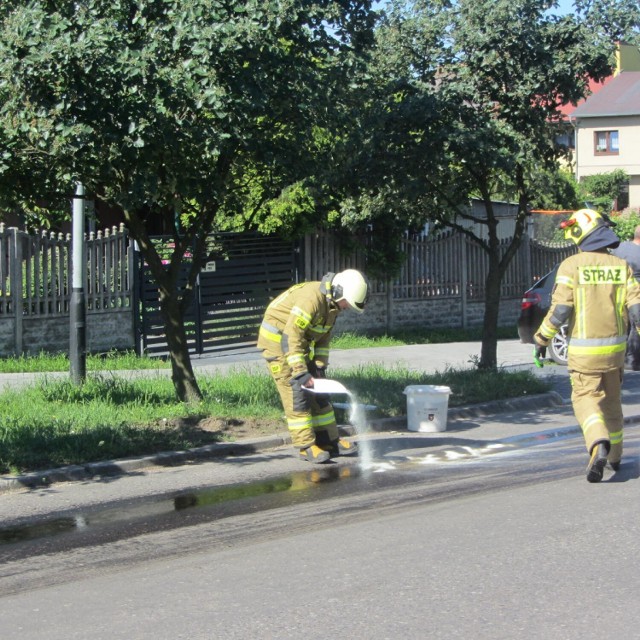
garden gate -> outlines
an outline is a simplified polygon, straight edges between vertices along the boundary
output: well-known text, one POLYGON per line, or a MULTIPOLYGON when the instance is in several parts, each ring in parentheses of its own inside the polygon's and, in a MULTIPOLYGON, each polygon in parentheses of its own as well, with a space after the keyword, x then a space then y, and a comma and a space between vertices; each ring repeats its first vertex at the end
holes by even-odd
MULTIPOLYGON (((299 280, 298 250, 292 241, 246 233, 238 234, 214 234, 210 237, 208 254, 196 281, 193 299, 185 319, 190 354, 211 354, 222 355, 247 351, 255 348, 258 330, 266 305, 277 295, 299 280)), ((140 259, 139 288, 142 312, 141 319, 139 351, 151 355, 165 355, 168 351, 164 329, 160 314, 158 289, 148 269, 140 259)), ((170 238, 154 238, 155 243, 170 242, 170 238)))

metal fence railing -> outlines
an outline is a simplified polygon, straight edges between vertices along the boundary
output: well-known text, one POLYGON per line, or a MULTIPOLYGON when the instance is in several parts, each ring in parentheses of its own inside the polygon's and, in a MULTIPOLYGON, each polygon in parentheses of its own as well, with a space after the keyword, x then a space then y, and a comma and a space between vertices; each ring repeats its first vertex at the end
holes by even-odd
MULTIPOLYGON (((0 224, 0 317, 17 316, 53 316, 68 315, 71 296, 71 234, 57 234, 45 232, 33 234, 0 224)), ((85 243, 86 257, 85 281, 84 286, 88 313, 131 306, 134 282, 133 273, 132 248, 127 230, 122 226, 87 235, 85 243)))
MULTIPOLYGON (((373 293, 385 293, 390 285, 392 300, 456 297, 464 296, 471 301, 483 301, 485 294, 485 282, 488 270, 488 256, 481 247, 466 235, 449 230, 431 236, 406 234, 400 241, 400 248, 405 258, 398 274, 388 280, 372 279, 373 293)), ((514 258, 510 263, 502 281, 501 294, 503 298, 516 298, 559 262, 576 251, 574 243, 563 244, 539 242, 525 238, 514 258)), ((347 268, 356 268, 368 272, 364 249, 348 253, 342 251, 339 244, 330 232, 318 231, 305 237, 304 280, 318 280, 328 271, 334 272, 347 268)), ((500 245, 502 251, 506 251, 511 239, 502 239, 500 245)), ((360 247, 366 246, 367 238, 363 238, 360 247)))
MULTIPOLYGON (((224 240, 224 254, 205 262, 199 281, 203 287, 195 302, 207 308, 202 318, 203 334, 210 335, 207 344, 231 348, 243 329, 242 341, 247 342, 269 298, 296 281, 321 279, 324 274, 355 267, 367 273, 368 269, 365 247, 373 240, 365 236, 352 243, 356 251, 342 250, 335 236, 325 230, 307 234, 301 243, 277 243, 245 233, 211 238, 219 244, 224 240)), ((44 232, 32 234, 0 224, 0 337, 8 344, 0 346, 0 356, 22 350, 22 324, 37 318, 53 322, 69 314, 71 295, 71 236, 44 232)), ((464 234, 447 231, 431 236, 405 234, 399 241, 404 259, 398 273, 388 278, 371 278, 371 294, 385 297, 389 317, 393 309, 401 315, 403 309, 420 300, 447 300, 458 303, 464 318, 471 304, 484 302, 488 258, 480 247, 464 234)), ((151 339, 163 340, 163 328, 141 320, 149 303, 147 288, 155 286, 138 273, 138 258, 127 230, 121 226, 86 236, 85 297, 88 315, 94 315, 116 310, 122 311, 136 328, 137 340, 147 350, 151 339), (145 301, 141 315, 139 300, 145 301), (149 340, 145 340, 144 331, 149 331, 149 340)), ((575 245, 542 243, 525 237, 502 281, 502 299, 516 299, 556 264, 576 250, 575 245)), ((503 240, 502 248, 506 251, 509 241, 503 240)), ((61 346, 52 342, 51 351, 61 346)), ((450 322, 456 318, 442 318, 450 322)))

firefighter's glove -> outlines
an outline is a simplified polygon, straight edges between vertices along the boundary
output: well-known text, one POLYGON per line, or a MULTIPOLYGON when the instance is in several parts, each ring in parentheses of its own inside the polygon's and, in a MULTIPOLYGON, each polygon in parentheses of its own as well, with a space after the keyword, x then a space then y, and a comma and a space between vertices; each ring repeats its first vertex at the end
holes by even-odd
POLYGON ((541 369, 544 365, 544 360, 546 357, 546 350, 547 350, 546 346, 536 345, 535 344, 534 349, 533 357, 535 365, 541 369))
POLYGON ((290 381, 290 385, 295 388, 296 387, 303 387, 307 386, 309 382, 313 380, 313 376, 307 371, 298 374, 292 377, 290 381))
POLYGON ((540 333, 536 333, 533 338, 534 340, 534 344, 545 348, 549 346, 550 340, 540 333))
POLYGON ((314 361, 308 361, 307 366, 308 370, 314 378, 326 378, 326 372, 325 368, 317 366, 314 361))

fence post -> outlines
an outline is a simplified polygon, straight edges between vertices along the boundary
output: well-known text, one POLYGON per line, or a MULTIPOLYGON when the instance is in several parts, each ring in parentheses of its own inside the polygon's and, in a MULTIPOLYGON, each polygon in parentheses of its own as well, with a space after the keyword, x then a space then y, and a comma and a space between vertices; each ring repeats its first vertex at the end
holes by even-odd
POLYGON ((392 333, 394 324, 393 321, 393 314, 394 310, 393 301, 393 280, 388 278, 386 282, 387 294, 386 298, 387 306, 386 313, 387 317, 386 322, 387 329, 387 333, 392 333))
MULTIPOLYGON (((303 258, 304 260, 302 277, 300 279, 301 283, 309 279, 311 271, 312 247, 311 238, 311 234, 305 234, 305 248, 303 258)), ((317 248, 317 232, 315 235, 316 242, 315 243, 317 248)))
POLYGON ((128 270, 129 278, 128 282, 131 293, 131 303, 134 343, 134 348, 136 355, 140 356, 144 354, 143 333, 143 320, 144 310, 142 306, 141 286, 143 281, 139 255, 136 241, 127 234, 128 252, 128 270))
POLYGON ((22 242, 21 233, 17 228, 13 227, 9 229, 11 237, 9 245, 14 256, 10 256, 9 266, 10 270, 10 291, 15 320, 14 323, 14 352, 17 357, 21 356, 23 352, 23 275, 22 271, 23 261, 22 242))
POLYGON ((460 232, 457 236, 460 247, 461 271, 461 283, 460 287, 461 303, 462 327, 465 331, 468 327, 468 320, 467 316, 468 312, 468 290, 467 249, 467 243, 466 236, 460 232))

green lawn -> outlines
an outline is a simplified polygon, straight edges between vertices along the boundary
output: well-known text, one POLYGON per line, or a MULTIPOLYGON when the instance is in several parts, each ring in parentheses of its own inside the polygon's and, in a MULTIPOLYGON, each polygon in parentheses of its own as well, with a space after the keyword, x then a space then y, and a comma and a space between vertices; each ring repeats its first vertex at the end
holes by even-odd
MULTIPOLYGON (((178 402, 169 376, 160 371, 170 366, 162 360, 138 357, 130 353, 111 353, 87 357, 87 379, 83 385, 75 385, 68 379, 44 378, 42 382, 23 389, 0 393, 0 473, 20 473, 68 465, 189 448, 219 441, 286 432, 279 397, 269 375, 236 370, 223 375, 199 375, 197 379, 205 399, 195 406, 178 402), (144 369, 149 375, 130 379, 120 371, 144 369)), ((401 368, 370 365, 349 369, 332 369, 332 375, 355 394, 359 402, 377 406, 377 417, 405 415, 406 411, 405 387, 412 385, 447 385, 452 391, 448 405, 453 407, 546 392, 550 385, 528 372, 481 371, 474 368, 461 370, 450 369, 430 375, 401 368)), ((474 332, 445 331, 407 332, 387 336, 370 337, 347 334, 336 339, 333 346, 342 349, 480 339, 474 332)), ((0 373, 70 371, 67 355, 42 355, 34 357, 0 359, 0 373)), ((514 338, 510 333, 501 337, 514 338)))
MULTIPOLYGON (((74 386, 70 380, 48 380, 25 389, 0 393, 0 473, 16 473, 67 465, 188 448, 219 441, 286 432, 279 399, 269 375, 239 371, 221 375, 201 375, 198 379, 204 398, 202 404, 190 405, 178 402, 171 382, 166 375, 128 380, 113 373, 89 374, 84 385, 74 386)), ((345 370, 335 369, 333 375, 355 394, 359 402, 377 405, 377 416, 397 416, 406 414, 406 397, 403 392, 408 385, 445 385, 451 388, 450 407, 545 392, 549 389, 547 383, 528 372, 451 370, 429 375, 403 369, 371 365, 345 370)))

